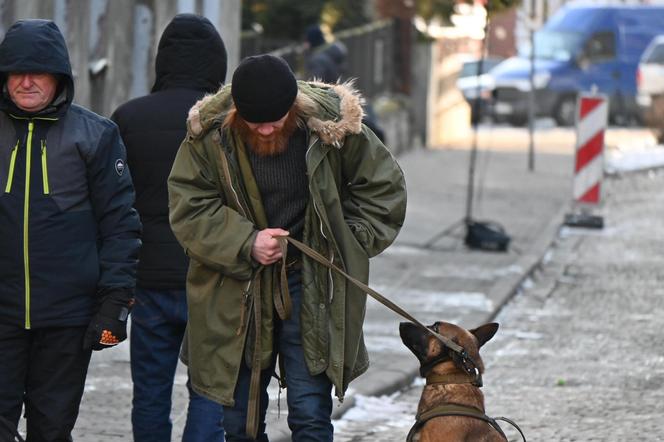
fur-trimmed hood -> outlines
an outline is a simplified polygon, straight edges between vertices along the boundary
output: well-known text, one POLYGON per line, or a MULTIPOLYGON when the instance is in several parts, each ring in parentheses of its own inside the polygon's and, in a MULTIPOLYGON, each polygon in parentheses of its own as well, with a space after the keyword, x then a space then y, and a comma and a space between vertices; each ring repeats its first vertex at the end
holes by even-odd
MULTIPOLYGON (((360 133, 362 127, 363 107, 364 100, 351 82, 340 84, 330 84, 308 81, 298 81, 298 93, 296 100, 301 113, 300 117, 305 121, 308 128, 317 134, 324 143, 340 147, 347 135, 360 133)), ((200 100, 190 109, 187 121, 189 136, 195 139, 201 137, 214 127, 221 126, 229 113, 236 111, 232 100, 230 83, 222 87, 217 93, 206 96, 200 100)))

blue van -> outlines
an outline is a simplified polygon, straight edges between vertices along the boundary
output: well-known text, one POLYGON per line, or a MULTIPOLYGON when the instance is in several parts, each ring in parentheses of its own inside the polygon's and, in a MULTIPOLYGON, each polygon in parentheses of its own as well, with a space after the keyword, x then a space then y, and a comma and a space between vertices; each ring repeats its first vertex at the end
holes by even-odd
MULTIPOLYGON (((639 117, 636 101, 636 72, 640 57, 645 48, 655 35, 664 33, 664 6, 628 5, 576 5, 570 4, 557 11, 535 35, 535 66, 534 83, 536 116, 552 116, 559 125, 572 125, 575 121, 576 98, 579 92, 594 91, 608 95, 610 101, 609 116, 613 124, 625 124, 639 117)), ((519 124, 527 122, 530 88, 530 47, 515 57, 509 58, 490 72, 494 80, 493 99, 493 115, 496 120, 519 124)))

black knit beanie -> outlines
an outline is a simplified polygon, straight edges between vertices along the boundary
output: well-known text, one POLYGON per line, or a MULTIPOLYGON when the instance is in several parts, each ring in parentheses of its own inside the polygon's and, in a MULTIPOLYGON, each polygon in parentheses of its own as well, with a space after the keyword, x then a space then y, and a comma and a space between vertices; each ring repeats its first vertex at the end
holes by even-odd
POLYGON ((289 111, 297 95, 297 83, 294 75, 287 63, 281 58, 267 54, 248 57, 241 62, 233 74, 231 92, 235 105, 241 117, 246 121, 252 123, 261 123, 278 121, 289 111))

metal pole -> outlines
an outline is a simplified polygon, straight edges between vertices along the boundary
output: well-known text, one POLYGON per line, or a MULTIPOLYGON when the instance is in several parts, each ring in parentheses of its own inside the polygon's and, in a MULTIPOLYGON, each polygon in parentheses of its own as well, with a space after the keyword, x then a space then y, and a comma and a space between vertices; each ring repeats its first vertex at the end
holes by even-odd
POLYGON ((534 79, 535 75, 535 28, 535 12, 536 0, 531 0, 530 22, 529 20, 531 52, 530 53, 530 73, 529 77, 530 83, 528 117, 529 143, 528 156, 528 170, 532 172, 534 169, 534 152, 535 148, 534 137, 535 113, 535 83, 534 79))
POLYGON ((476 79, 477 77, 476 92, 476 98, 473 104, 471 119, 473 131, 472 146, 470 155, 466 205, 466 215, 465 220, 467 224, 472 222, 472 209, 474 189, 474 184, 475 166, 477 154, 478 132, 478 125, 481 118, 481 107, 480 103, 481 93, 481 83, 480 78, 483 71, 485 47, 489 28, 489 18, 487 9, 487 16, 484 28, 484 36, 480 44, 480 57, 477 66, 476 79))
POLYGON ((472 220, 472 208, 474 188, 474 181, 475 165, 477 153, 477 129, 478 128, 474 127, 473 134, 473 138, 472 145, 469 162, 468 183, 467 189, 466 208, 466 215, 465 219, 466 223, 470 223, 472 220))

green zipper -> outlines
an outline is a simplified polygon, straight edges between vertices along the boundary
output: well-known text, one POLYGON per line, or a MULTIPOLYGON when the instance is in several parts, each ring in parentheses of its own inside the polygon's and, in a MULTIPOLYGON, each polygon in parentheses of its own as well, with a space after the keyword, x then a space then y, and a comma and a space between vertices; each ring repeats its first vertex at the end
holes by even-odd
POLYGON ((31 155, 32 138, 34 127, 34 121, 29 119, 28 128, 28 132, 26 144, 26 163, 24 207, 24 228, 23 237, 24 259, 25 291, 25 329, 31 329, 30 316, 30 272, 28 247, 29 231, 29 212, 30 190, 31 155))
MULTIPOLYGON (((45 117, 37 117, 31 118, 21 117, 10 114, 12 118, 28 121, 28 131, 26 143, 26 164, 24 198, 23 246, 24 258, 25 303, 25 329, 31 329, 30 305, 31 297, 29 249, 29 214, 31 163, 31 159, 32 141, 35 123, 34 120, 53 121, 57 121, 59 118, 45 117)), ((48 193, 48 183, 46 175, 46 143, 42 139, 42 164, 44 175, 44 187, 45 193, 48 193)), ((10 169, 13 169, 14 163, 15 153, 13 153, 10 169)), ((7 186, 10 187, 10 182, 7 186)))
POLYGON ((46 140, 41 140, 41 159, 42 167, 43 189, 43 193, 47 196, 50 192, 48 177, 47 157, 46 140))
POLYGON ((13 180, 14 171, 17 152, 20 141, 19 139, 12 150, 8 175, 7 184, 5 189, 5 193, 10 193, 13 180))

